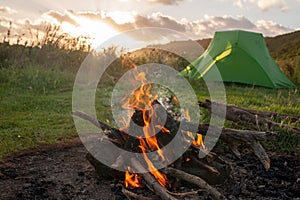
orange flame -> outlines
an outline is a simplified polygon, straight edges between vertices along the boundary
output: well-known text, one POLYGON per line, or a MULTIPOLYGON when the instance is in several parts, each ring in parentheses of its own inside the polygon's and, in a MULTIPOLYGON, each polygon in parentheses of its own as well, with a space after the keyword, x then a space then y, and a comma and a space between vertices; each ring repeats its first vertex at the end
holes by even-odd
MULTIPOLYGON (((157 99, 158 95, 151 93, 152 85, 147 83, 146 72, 138 72, 138 70, 134 70, 133 73, 133 78, 137 81, 141 83, 141 87, 133 92, 132 93, 122 106, 124 108, 133 110, 140 110, 142 113, 144 125, 142 129, 145 139, 139 138, 140 143, 139 148, 142 150, 144 158, 148 166, 148 169, 157 180, 162 186, 167 186, 167 180, 166 175, 160 172, 156 169, 154 165, 147 156, 147 151, 157 151, 162 161, 166 160, 165 159, 163 152, 160 147, 157 139, 155 135, 157 126, 153 125, 155 124, 150 121, 157 117, 154 109, 152 106, 152 102, 157 99)), ((126 172, 125 176, 125 186, 138 187, 141 185, 137 180, 136 174, 131 174, 128 172, 126 172)), ((135 69, 138 67, 127 57, 125 55, 122 61, 122 65, 128 64, 135 69)), ((167 128, 160 126, 162 132, 167 133, 171 133, 167 128)), ((132 116, 128 116, 129 118, 132 116)))
POLYGON ((157 180, 162 186, 166 186, 167 184, 167 180, 166 175, 157 170, 153 164, 149 159, 147 156, 146 151, 146 145, 145 141, 141 138, 139 138, 140 144, 139 148, 140 147, 143 153, 144 157, 145 160, 151 173, 157 180))
POLYGON ((130 187, 137 188, 144 186, 140 183, 140 178, 137 174, 133 173, 129 173, 129 171, 131 171, 130 167, 128 167, 128 171, 126 171, 125 176, 125 187, 128 188, 130 187))
MULTIPOLYGON (((157 140, 155 136, 155 126, 151 123, 151 119, 155 117, 156 117, 155 114, 154 110, 152 106, 152 102, 157 99, 157 95, 152 95, 151 92, 151 85, 145 85, 143 84, 140 88, 140 89, 135 91, 131 96, 129 100, 128 105, 124 104, 123 107, 126 108, 133 109, 131 110, 137 109, 142 111, 142 113, 144 124, 143 129, 143 133, 146 139, 146 141, 151 150, 155 151, 159 151, 158 152, 159 155, 164 162, 165 159, 163 153, 160 148, 157 140)), ((141 81, 145 78, 144 75, 140 75, 135 77, 140 78, 141 81)))
POLYGON ((179 102, 177 97, 175 95, 173 98, 173 101, 175 105, 179 105, 179 102))
MULTIPOLYGON (((192 140, 192 145, 194 145, 196 147, 203 147, 201 148, 205 149, 205 144, 204 146, 203 138, 201 134, 197 133, 196 138, 194 137, 192 132, 187 131, 187 134, 188 138, 186 139, 185 140, 189 142, 192 140)), ((191 121, 189 113, 189 110, 186 110, 184 113, 184 115, 187 120, 187 121, 191 121)))
POLYGON ((200 147, 201 146, 204 150, 205 148, 205 147, 202 136, 201 134, 197 133, 196 140, 195 140, 191 143, 196 147, 200 147))
POLYGON ((159 125, 154 126, 159 129, 164 133, 166 133, 170 134, 170 129, 169 131, 166 127, 159 125))

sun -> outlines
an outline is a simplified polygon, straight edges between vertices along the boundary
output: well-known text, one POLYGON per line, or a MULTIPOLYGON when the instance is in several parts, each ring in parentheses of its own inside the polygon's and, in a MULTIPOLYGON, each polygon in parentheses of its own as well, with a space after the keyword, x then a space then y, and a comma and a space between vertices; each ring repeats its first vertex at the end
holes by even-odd
POLYGON ((68 23, 63 23, 61 26, 63 30, 69 33, 74 37, 83 36, 87 36, 91 39, 87 39, 87 43, 90 43, 93 49, 95 49, 102 43, 115 36, 118 32, 112 28, 107 24, 103 22, 90 19, 77 17, 76 20, 79 26, 75 26, 68 23))

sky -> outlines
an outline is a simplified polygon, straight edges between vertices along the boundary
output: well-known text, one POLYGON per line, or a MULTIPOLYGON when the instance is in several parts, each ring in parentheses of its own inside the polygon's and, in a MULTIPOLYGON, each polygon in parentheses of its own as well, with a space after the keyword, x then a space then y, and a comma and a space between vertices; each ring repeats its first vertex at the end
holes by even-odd
POLYGON ((67 32, 74 36, 87 35, 91 38, 92 43, 98 44, 110 39, 116 35, 123 32, 146 27, 158 27, 173 30, 185 34, 188 38, 195 39, 211 38, 216 31, 236 29, 240 29, 259 32, 266 36, 274 36, 294 31, 300 29, 300 0, 210 0, 208 1, 198 0, 87 0, 1 0, 0 5, 0 33, 5 34, 11 25, 11 37, 21 35, 24 37, 33 37, 34 33, 43 30, 44 22, 59 24, 63 32, 67 32))

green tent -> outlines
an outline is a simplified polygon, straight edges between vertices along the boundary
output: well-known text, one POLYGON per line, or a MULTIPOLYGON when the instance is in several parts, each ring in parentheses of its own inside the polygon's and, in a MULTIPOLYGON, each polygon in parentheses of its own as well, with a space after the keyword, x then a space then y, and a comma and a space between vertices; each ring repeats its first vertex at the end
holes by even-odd
POLYGON ((282 72, 276 64, 270 55, 262 34, 252 32, 237 30, 228 31, 216 32, 213 39, 208 48, 202 55, 188 66, 180 73, 192 79, 198 79, 203 78, 206 80, 243 83, 247 84, 256 85, 272 88, 292 88, 296 87, 282 72), (218 68, 219 73, 216 72, 218 68))

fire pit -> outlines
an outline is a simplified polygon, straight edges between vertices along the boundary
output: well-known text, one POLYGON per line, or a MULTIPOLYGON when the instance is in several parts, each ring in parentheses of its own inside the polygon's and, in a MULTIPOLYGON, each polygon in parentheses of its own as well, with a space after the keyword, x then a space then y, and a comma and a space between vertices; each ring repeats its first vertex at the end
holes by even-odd
MULTIPOLYGON (((123 127, 117 129, 97 120, 82 112, 78 111, 73 112, 73 114, 92 123, 103 130, 104 136, 95 145, 105 146, 112 143, 117 147, 127 152, 132 152, 143 156, 126 156, 121 153, 112 164, 108 166, 99 161, 93 153, 88 154, 87 158, 101 176, 108 176, 118 180, 122 180, 121 189, 125 196, 140 199, 145 199, 144 197, 133 192, 137 188, 148 188, 153 194, 162 199, 173 199, 182 198, 186 196, 197 195, 200 191, 205 193, 213 199, 222 199, 226 197, 212 185, 224 183, 232 173, 231 163, 221 157, 216 153, 208 151, 203 141, 208 131, 217 132, 221 129, 222 133, 220 137, 221 142, 227 145, 232 152, 237 158, 242 159, 242 154, 238 151, 238 146, 242 144, 253 151, 260 161, 265 170, 269 170, 270 166, 270 160, 260 141, 265 140, 267 136, 275 134, 269 131, 265 132, 261 132, 250 130, 239 130, 227 128, 222 128, 210 125, 196 123, 191 121, 188 109, 176 114, 167 112, 162 103, 158 101, 158 94, 152 91, 153 85, 147 83, 145 72, 139 72, 134 70, 132 76, 134 80, 141 83, 139 87, 123 97, 120 103, 120 108, 129 110, 129 114, 121 119, 123 123, 123 127), (124 173, 114 169, 121 166, 125 166, 124 173), (185 149, 182 154, 178 155, 177 148, 185 149), (184 192, 178 192, 183 186, 187 190, 184 192), (171 144, 171 148, 164 148, 171 144), (175 139, 176 143, 172 144, 175 139), (174 155, 178 156, 174 159, 174 155)), ((199 106, 203 107, 209 110, 212 115, 222 115, 221 110, 227 109, 226 119, 237 121, 241 120, 254 125, 268 128, 279 125, 270 121, 249 110, 244 109, 206 100, 206 102, 199 102, 199 106), (213 113, 212 107, 217 108, 213 113)), ((174 95, 170 101, 175 107, 177 103, 177 97, 174 95)), ((286 126, 281 128, 292 129, 298 132, 297 128, 286 126)), ((128 60, 135 70, 137 68, 134 63, 128 60)), ((111 153, 108 147, 107 152, 100 152, 108 155, 111 153)))

